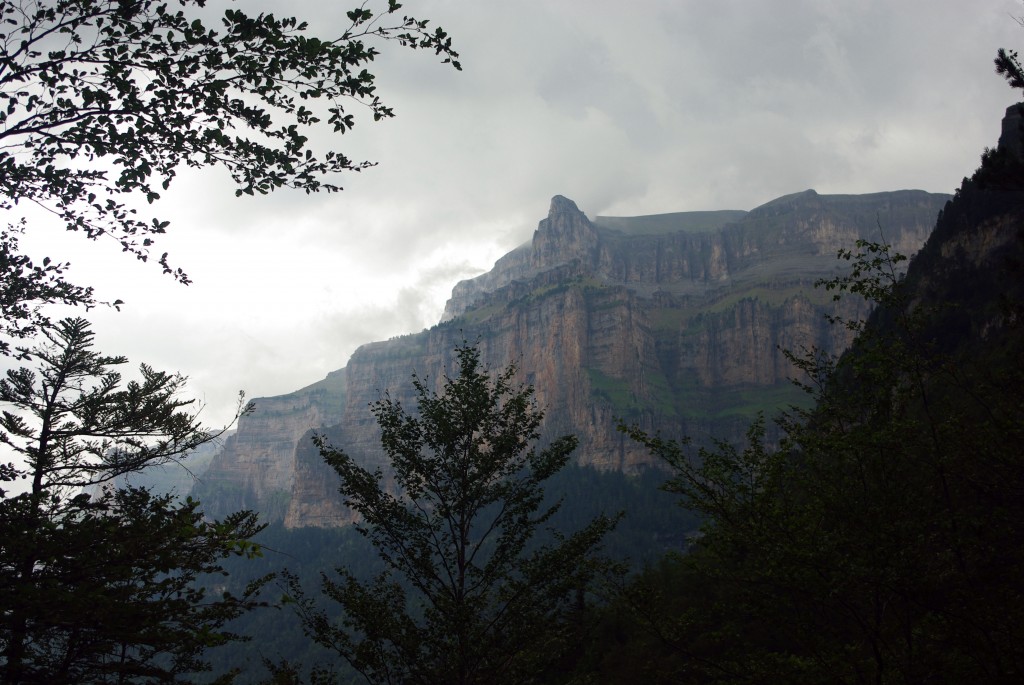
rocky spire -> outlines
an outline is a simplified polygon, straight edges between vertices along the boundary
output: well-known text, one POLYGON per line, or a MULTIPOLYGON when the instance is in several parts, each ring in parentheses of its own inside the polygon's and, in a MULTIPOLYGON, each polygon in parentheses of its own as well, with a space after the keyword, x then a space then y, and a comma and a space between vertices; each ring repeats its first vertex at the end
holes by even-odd
POLYGON ((549 219, 554 215, 563 213, 574 214, 581 213, 575 202, 561 195, 554 195, 551 200, 549 210, 549 219))
POLYGON ((596 257, 598 238, 596 229, 572 200, 557 194, 551 200, 548 217, 540 222, 533 238, 531 264, 536 269, 545 269, 579 259, 588 264, 593 262, 596 257))

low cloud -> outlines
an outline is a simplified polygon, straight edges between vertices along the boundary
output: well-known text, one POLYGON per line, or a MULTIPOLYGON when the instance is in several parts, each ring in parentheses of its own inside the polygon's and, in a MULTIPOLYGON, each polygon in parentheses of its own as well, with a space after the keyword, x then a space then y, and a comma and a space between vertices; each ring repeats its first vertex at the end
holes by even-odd
MULTIPOLYGON (((380 166, 342 178, 344 193, 314 196, 283 191, 263 198, 235 198, 229 179, 219 171, 186 172, 155 210, 174 222, 160 244, 196 281, 188 289, 108 248, 101 259, 71 236, 53 235, 83 267, 79 279, 129 303, 122 313, 98 312, 96 325, 108 350, 189 374, 216 419, 226 414, 239 387, 255 395, 278 394, 301 387, 342 366, 358 344, 422 329, 435 321, 454 282, 489 268, 500 255, 529 239, 555 193, 571 197, 586 213, 623 215, 710 209, 749 209, 780 195, 815 187, 819 192, 852 193, 909 188, 951 193, 998 137, 1000 117, 1016 97, 993 72, 991 61, 998 47, 1015 47, 1024 35, 1010 16, 1023 13, 1017 1, 905 0, 680 3, 642 0, 626 5, 609 2, 450 2, 427 0, 408 10, 450 30, 466 68, 461 74, 439 64, 434 55, 386 44, 373 65, 381 94, 398 112, 395 120, 363 122, 333 144, 354 159, 376 160, 380 166)), ((286 9, 338 32, 340 9, 306 1, 286 9)), ((282 13, 277 2, 262 0, 259 6, 282 13)))

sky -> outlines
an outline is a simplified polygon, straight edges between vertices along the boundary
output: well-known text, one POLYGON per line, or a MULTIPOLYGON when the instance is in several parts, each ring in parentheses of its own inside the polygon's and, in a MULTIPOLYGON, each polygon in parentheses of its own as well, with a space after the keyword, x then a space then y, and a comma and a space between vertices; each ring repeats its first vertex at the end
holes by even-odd
MULTIPOLYGON (((776 197, 812 188, 821 193, 862 193, 914 188, 951 194, 976 167, 984 147, 995 146, 1004 109, 1019 99, 992 68, 996 49, 1024 46, 1024 5, 1015 0, 586 0, 406 0, 403 11, 445 27, 461 55, 462 73, 441 64, 433 54, 384 43, 373 66, 379 93, 397 117, 377 123, 366 117, 332 144, 351 158, 377 161, 377 167, 341 178, 343 193, 313 196, 285 191, 259 198, 235 198, 228 175, 217 169, 183 173, 154 209, 172 224, 156 246, 194 279, 187 288, 107 244, 94 244, 57 230, 34 230, 25 246, 72 262, 72 281, 96 286, 101 299, 126 301, 120 312, 102 308, 90 312, 100 350, 189 376, 189 392, 205 405, 203 417, 210 426, 229 421, 239 389, 256 398, 289 393, 342 368, 358 345, 421 330, 438 322, 454 283, 489 270, 497 258, 530 238, 556 193, 572 198, 587 215, 629 216, 693 210, 751 209, 776 197)), ((303 17, 322 38, 343 31, 345 2, 246 0, 244 8, 303 17)))

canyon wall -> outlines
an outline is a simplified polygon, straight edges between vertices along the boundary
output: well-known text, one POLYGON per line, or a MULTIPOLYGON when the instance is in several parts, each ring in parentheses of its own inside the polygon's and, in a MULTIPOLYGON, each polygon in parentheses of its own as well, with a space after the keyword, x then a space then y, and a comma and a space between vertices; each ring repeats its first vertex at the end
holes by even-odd
POLYGON ((464 340, 480 344, 483 360, 496 369, 514 362, 523 382, 534 385, 538 402, 546 409, 544 439, 571 432, 581 439, 575 458, 581 464, 633 473, 653 466, 649 456, 615 429, 619 419, 671 437, 692 436, 698 445, 713 438, 738 439, 757 412, 772 413, 803 397, 788 380, 797 373, 782 351, 814 348, 837 354, 849 344, 849 331, 829 324, 824 315, 865 316, 865 304, 849 298, 836 301, 813 283, 840 274, 846 262, 836 259, 836 250, 853 248, 858 238, 890 242, 899 253, 912 254, 923 244, 949 196, 910 191, 831 197, 807 191, 775 200, 751 211, 695 212, 631 218, 585 216, 571 200, 556 195, 531 241, 500 259, 490 273, 456 284, 441 323, 424 332, 359 347, 344 368, 316 385, 282 397, 258 400, 254 414, 243 418, 236 433, 213 462, 196 491, 213 514, 250 506, 289 526, 334 526, 351 521, 336 492, 336 480, 309 438, 318 429, 334 444, 365 465, 387 471, 369 406, 385 390, 398 400, 411 401, 411 373, 435 383, 454 366, 454 348, 464 340))

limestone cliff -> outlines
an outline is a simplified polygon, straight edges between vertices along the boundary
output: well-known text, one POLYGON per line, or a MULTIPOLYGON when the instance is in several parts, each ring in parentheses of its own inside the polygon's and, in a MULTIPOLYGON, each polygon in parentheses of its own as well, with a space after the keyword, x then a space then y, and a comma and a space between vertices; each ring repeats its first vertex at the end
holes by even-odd
POLYGON ((456 285, 441 323, 425 332, 359 347, 329 390, 315 386, 284 397, 260 401, 203 479, 225 510, 253 506, 290 526, 343 524, 351 519, 335 493, 335 479, 309 441, 310 429, 324 430, 332 442, 363 463, 386 471, 369 405, 386 390, 399 400, 409 400, 411 372, 435 381, 453 367, 453 350, 462 340, 479 341, 484 361, 497 368, 514 361, 546 410, 545 437, 572 432, 580 436, 579 463, 634 473, 651 465, 648 455, 615 430, 617 417, 672 436, 736 438, 757 411, 773 411, 800 398, 787 379, 796 373, 780 350, 813 346, 836 353, 850 342, 844 329, 827 325, 825 313, 858 314, 858 302, 838 301, 812 287, 816 279, 837 273, 836 249, 852 247, 858 238, 885 239, 903 253, 913 253, 924 242, 948 196, 909 191, 853 196, 823 196, 811 190, 778 199, 751 211, 683 213, 634 218, 598 217, 591 221, 572 201, 557 195, 530 242, 500 259, 490 273, 456 285))
POLYGON ((240 418, 237 430, 225 440, 223 449, 216 455, 191 492, 204 502, 208 514, 218 516, 242 509, 256 509, 270 520, 282 520, 295 491, 307 496, 304 479, 296 480, 296 450, 311 429, 333 424, 341 420, 341 403, 345 394, 346 374, 343 369, 333 372, 320 382, 284 396, 254 400, 254 411, 240 418))

